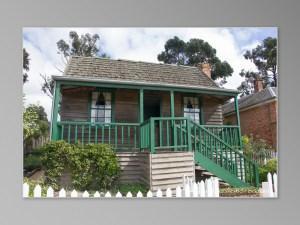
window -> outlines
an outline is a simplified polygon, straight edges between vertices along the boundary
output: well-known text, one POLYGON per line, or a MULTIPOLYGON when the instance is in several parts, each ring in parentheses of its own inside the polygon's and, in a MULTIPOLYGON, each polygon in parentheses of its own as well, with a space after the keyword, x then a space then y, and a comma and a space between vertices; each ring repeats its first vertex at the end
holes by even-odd
POLYGON ((111 97, 111 93, 109 92, 92 92, 91 111, 91 122, 111 123, 112 119, 112 110, 111 97))
POLYGON ((184 117, 188 117, 194 121, 198 123, 200 122, 199 115, 200 117, 200 113, 199 100, 197 97, 184 97, 184 117))

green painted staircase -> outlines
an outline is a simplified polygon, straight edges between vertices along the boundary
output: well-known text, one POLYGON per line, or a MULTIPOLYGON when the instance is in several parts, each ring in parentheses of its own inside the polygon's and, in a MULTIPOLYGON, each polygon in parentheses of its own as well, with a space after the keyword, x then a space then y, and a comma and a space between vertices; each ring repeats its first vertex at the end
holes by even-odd
POLYGON ((226 142, 221 139, 221 138, 204 127, 190 120, 188 120, 190 124, 190 128, 191 138, 191 147, 194 152, 195 162, 197 164, 229 184, 234 187, 240 187, 257 186, 259 185, 258 174, 258 168, 255 162, 249 159, 245 156, 237 149, 231 146, 226 142))

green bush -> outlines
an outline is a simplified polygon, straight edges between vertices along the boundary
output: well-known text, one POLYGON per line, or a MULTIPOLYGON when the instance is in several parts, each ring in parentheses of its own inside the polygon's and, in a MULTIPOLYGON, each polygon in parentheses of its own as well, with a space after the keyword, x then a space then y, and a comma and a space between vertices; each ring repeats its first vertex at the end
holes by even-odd
POLYGON ((45 152, 42 161, 43 166, 45 170, 46 183, 57 189, 59 188, 59 180, 66 168, 70 170, 72 179, 72 186, 78 190, 106 190, 112 187, 112 186, 118 177, 120 170, 118 163, 117 157, 110 145, 102 144, 89 144, 84 146, 69 144, 64 141, 57 141, 46 144, 43 148, 45 152))
POLYGON ((33 154, 29 154, 24 157, 24 166, 23 166, 26 171, 31 171, 35 169, 41 169, 42 167, 41 156, 33 154))
POLYGON ((267 175, 270 171, 271 174, 276 173, 277 173, 277 159, 273 159, 269 160, 266 164, 266 165, 260 167, 259 170, 259 174, 260 182, 264 182, 267 181, 267 175))
POLYGON ((23 162, 24 162, 23 167, 26 172, 29 172, 35 169, 41 169, 42 167, 42 159, 43 153, 42 149, 38 148, 40 149, 35 149, 31 152, 27 154, 24 155, 23 162))

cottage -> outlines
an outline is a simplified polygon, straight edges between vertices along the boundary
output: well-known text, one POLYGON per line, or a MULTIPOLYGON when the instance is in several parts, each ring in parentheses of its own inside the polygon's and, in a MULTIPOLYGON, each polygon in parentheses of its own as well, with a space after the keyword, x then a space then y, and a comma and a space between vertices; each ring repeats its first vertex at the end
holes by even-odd
POLYGON ((257 165, 243 156, 242 150, 239 119, 238 115, 235 125, 223 126, 222 104, 233 97, 235 101, 235 112, 239 115, 237 98, 238 92, 234 90, 224 89, 217 86, 210 77, 210 68, 208 64, 203 64, 198 67, 182 66, 122 60, 116 60, 92 57, 82 57, 74 56, 70 60, 62 76, 53 76, 55 83, 55 91, 53 101, 51 139, 56 140, 62 139, 72 143, 107 143, 113 146, 118 155, 122 171, 121 182, 142 182, 146 184, 153 190, 159 188, 164 189, 168 187, 173 188, 182 183, 183 175, 187 175, 194 178, 204 171, 213 174, 232 186, 258 186, 257 165))
MULTIPOLYGON (((277 87, 268 87, 263 90, 262 81, 257 79, 255 82, 255 90, 253 94, 243 97, 239 99, 239 106, 241 129, 241 133, 248 136, 252 135, 257 138, 263 139, 276 150, 277 144, 277 87)), ((224 124, 234 124, 236 120, 236 115, 233 103, 228 103, 223 106, 224 124)))

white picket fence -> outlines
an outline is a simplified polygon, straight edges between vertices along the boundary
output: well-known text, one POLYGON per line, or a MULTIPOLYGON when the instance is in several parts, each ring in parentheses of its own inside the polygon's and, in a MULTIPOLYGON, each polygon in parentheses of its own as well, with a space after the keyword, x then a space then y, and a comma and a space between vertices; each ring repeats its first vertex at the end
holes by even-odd
MULTIPOLYGON (((46 196, 42 196, 42 188, 39 184, 35 186, 33 192, 33 198, 64 198, 68 197, 75 198, 102 198, 100 197, 109 198, 141 198, 145 197, 150 198, 173 198, 171 197, 180 198, 192 198, 219 197, 219 182, 218 178, 213 178, 213 177, 197 183, 188 178, 184 178, 183 187, 178 186, 173 190, 169 188, 164 191, 160 189, 154 192, 149 190, 145 196, 139 191, 135 197, 130 191, 124 196, 119 192, 113 196, 108 190, 106 193, 101 193, 97 191, 93 194, 90 194, 87 190, 82 193, 78 192, 75 190, 68 192, 63 188, 56 194, 51 186, 47 189, 46 196)), ((26 182, 23 185, 23 198, 29 198, 29 186, 26 182)))
POLYGON ((278 197, 278 178, 276 173, 273 174, 273 175, 270 173, 268 173, 267 178, 267 182, 262 182, 262 186, 261 190, 262 196, 263 197, 269 198, 278 197))

